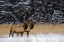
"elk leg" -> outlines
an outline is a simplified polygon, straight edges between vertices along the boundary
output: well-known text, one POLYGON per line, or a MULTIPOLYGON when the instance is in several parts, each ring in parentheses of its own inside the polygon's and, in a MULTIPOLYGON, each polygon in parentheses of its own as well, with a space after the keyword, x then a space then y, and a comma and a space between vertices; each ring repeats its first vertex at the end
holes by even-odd
POLYGON ((9 38, 11 34, 10 32, 9 36, 9 38))
POLYGON ((14 34, 15 33, 12 33, 12 38, 14 34))
POLYGON ((10 31, 9 38, 12 33, 12 31, 10 31))
POLYGON ((23 32, 21 32, 21 37, 23 37, 23 32))
POLYGON ((29 34, 29 31, 27 31, 27 38, 29 34))
POLYGON ((10 32, 9 36, 9 38, 11 34, 10 32))

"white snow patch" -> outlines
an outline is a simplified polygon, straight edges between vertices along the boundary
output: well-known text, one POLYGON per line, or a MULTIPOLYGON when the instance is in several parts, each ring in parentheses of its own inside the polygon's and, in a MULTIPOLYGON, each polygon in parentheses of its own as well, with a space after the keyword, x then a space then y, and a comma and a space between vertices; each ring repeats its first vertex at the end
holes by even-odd
POLYGON ((16 37, 14 34, 14 37, 8 37, 8 35, 2 35, 3 37, 0 36, 0 42, 64 42, 64 35, 60 34, 38 34, 36 35, 29 35, 29 37, 25 37, 27 36, 25 35, 22 37, 18 36, 20 37, 16 37), (5 38, 5 36, 6 36, 6 37, 5 38))

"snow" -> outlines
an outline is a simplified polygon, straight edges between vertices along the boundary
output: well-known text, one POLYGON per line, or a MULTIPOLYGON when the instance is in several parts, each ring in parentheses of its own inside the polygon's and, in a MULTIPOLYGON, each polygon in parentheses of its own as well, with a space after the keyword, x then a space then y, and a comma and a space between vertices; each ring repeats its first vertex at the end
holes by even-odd
POLYGON ((29 37, 26 37, 26 35, 23 35, 23 37, 18 36, 20 37, 16 37, 14 34, 14 37, 8 37, 8 35, 1 35, 0 38, 0 42, 64 42, 64 35, 60 34, 54 34, 48 33, 50 34, 41 34, 33 35, 29 35, 29 37), (3 37, 2 38, 2 36, 3 36, 3 37))
POLYGON ((6 2, 4 1, 0 1, 0 3, 2 2, 6 2))
POLYGON ((17 4, 29 4, 28 1, 26 2, 20 2, 17 4))
POLYGON ((12 6, 12 4, 8 3, 6 4, 0 5, 3 6, 12 6))

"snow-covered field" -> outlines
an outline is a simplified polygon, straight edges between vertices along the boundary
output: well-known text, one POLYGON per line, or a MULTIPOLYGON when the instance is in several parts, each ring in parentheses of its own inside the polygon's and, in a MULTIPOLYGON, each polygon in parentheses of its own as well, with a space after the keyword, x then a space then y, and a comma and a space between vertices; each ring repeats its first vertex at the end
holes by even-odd
POLYGON ((13 36, 15 37, 8 37, 8 35, 0 35, 0 42, 64 42, 64 35, 60 34, 54 34, 48 33, 50 34, 41 34, 33 35, 29 35, 29 37, 25 37, 27 36, 25 35, 22 37, 18 36, 20 37, 16 37, 16 35, 13 36))

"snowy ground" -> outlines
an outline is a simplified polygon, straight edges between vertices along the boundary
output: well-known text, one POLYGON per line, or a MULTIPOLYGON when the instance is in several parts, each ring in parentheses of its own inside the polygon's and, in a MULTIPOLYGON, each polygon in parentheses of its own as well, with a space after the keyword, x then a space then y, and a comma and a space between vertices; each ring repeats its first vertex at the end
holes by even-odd
POLYGON ((64 42, 64 35, 58 34, 39 34, 35 35, 29 35, 29 37, 25 37, 27 36, 25 35, 22 37, 18 36, 20 37, 16 37, 14 34, 14 37, 8 37, 8 35, 1 35, 0 38, 0 42, 64 42))

